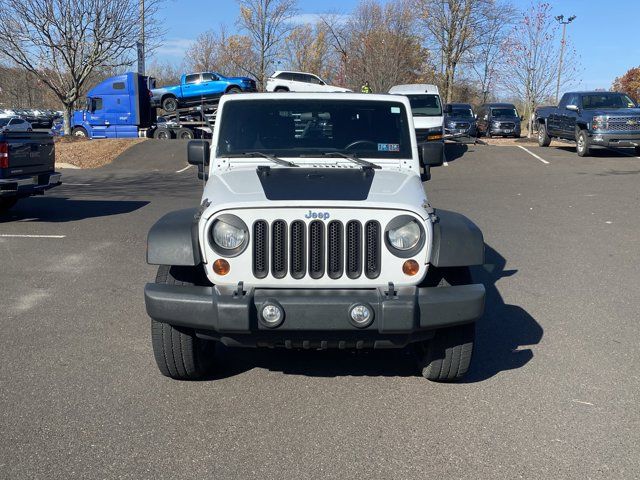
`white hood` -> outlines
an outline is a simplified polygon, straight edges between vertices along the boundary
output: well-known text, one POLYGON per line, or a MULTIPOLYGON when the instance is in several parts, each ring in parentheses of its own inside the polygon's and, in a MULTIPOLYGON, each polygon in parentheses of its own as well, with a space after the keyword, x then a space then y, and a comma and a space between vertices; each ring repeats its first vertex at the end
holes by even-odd
POLYGON ((236 169, 210 176, 202 197, 212 204, 204 216, 207 217, 222 210, 241 208, 261 208, 267 205, 271 208, 302 207, 382 208, 412 211, 426 219, 428 216, 422 205, 426 203, 426 196, 419 176, 413 172, 400 170, 374 170, 367 173, 359 168, 290 168, 272 167, 268 176, 261 178, 256 168, 247 167, 236 169))

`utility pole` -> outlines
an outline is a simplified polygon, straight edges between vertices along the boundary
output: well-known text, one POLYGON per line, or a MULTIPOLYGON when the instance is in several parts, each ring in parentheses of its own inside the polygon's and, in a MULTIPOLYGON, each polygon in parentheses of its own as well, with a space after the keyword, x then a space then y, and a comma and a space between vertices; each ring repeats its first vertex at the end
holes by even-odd
POLYGON ((137 46, 138 64, 138 73, 141 75, 145 75, 145 14, 145 9, 144 0, 139 0, 139 8, 141 25, 140 36, 137 46))
POLYGON ((559 62, 556 93, 555 100, 556 104, 558 103, 562 69, 563 59, 564 50, 566 41, 566 26, 573 21, 577 17, 574 15, 570 16, 565 21, 564 15, 559 15, 554 18, 562 25, 562 36, 560 56, 559 62))

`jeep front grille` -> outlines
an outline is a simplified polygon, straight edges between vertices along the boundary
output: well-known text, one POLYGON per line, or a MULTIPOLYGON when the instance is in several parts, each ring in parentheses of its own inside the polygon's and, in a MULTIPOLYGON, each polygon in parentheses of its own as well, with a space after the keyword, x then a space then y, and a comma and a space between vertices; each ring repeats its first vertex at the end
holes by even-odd
POLYGON ((253 270, 255 278, 266 278, 271 264, 271 275, 277 279, 284 278, 288 272, 293 279, 300 279, 307 275, 314 279, 320 279, 326 275, 332 279, 338 279, 346 274, 349 279, 357 279, 364 273, 367 278, 374 279, 380 275, 381 267, 381 248, 382 244, 380 223, 376 221, 369 221, 363 226, 358 220, 347 221, 346 226, 340 221, 333 220, 327 224, 317 219, 307 224, 299 219, 288 225, 284 220, 276 220, 270 224, 264 220, 257 220, 253 226, 253 270))

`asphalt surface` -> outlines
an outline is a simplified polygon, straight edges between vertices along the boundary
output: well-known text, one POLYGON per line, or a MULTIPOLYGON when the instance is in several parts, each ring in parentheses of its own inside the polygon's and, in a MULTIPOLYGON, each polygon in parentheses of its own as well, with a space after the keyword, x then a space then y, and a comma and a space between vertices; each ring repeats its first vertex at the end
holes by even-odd
POLYGON ((24 200, 8 215, 0 218, 0 329, 0 478, 200 478, 241 479, 374 478, 389 479, 638 478, 640 474, 640 382, 639 378, 640 232, 640 159, 610 151, 597 152, 594 157, 579 159, 572 148, 504 147, 478 146, 448 148, 448 165, 434 170, 426 189, 434 206, 464 212, 482 228, 487 246, 487 265, 473 272, 488 287, 487 315, 478 323, 478 341, 469 378, 458 384, 432 384, 416 375, 410 359, 400 351, 363 353, 219 350, 217 379, 198 382, 175 382, 160 375, 154 362, 142 293, 143 285, 154 277, 155 268, 145 264, 145 238, 149 227, 167 211, 197 204, 201 188, 192 167, 178 174, 186 165, 184 143, 150 141, 137 146, 106 168, 91 171, 63 170, 64 185, 41 197, 24 200), (12 235, 43 235, 55 237, 21 237, 12 235))

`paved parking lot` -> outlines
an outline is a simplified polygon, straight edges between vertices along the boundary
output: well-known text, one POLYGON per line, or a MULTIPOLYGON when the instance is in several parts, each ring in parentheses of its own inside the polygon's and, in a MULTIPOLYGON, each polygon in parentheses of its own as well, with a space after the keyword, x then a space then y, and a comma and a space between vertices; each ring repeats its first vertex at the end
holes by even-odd
POLYGON ((147 229, 166 211, 195 205, 201 189, 193 168, 186 168, 184 143, 144 142, 106 168, 90 171, 64 170, 64 185, 43 197, 25 200, 0 221, 2 268, 0 279, 0 478, 398 478, 637 478, 640 474, 640 381, 639 377, 640 233, 640 160, 627 153, 604 151, 580 159, 572 148, 449 146, 447 166, 435 170, 427 188, 432 205, 465 213, 482 227, 487 245, 487 266, 474 272, 487 286, 487 313, 478 326, 479 339, 470 375, 463 384, 432 384, 415 375, 410 361, 402 352, 344 353, 335 352, 219 351, 217 380, 187 383, 169 380, 158 373, 151 351, 149 326, 141 290, 156 270, 144 263, 147 229))

